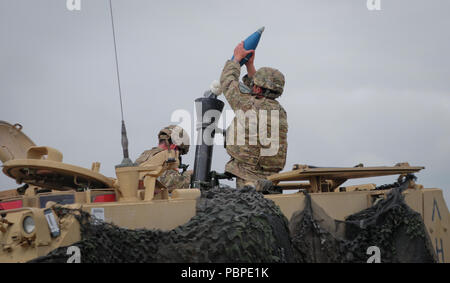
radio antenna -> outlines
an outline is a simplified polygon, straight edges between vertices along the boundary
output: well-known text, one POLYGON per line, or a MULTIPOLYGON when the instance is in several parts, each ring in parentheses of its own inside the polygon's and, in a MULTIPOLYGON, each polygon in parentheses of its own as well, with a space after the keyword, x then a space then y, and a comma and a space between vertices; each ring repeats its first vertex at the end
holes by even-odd
POLYGON ((110 11, 112 31, 114 46, 115 61, 117 78, 118 84, 119 95, 121 111, 121 119, 122 117, 121 126, 121 140, 123 152, 123 159, 119 167, 126 166, 131 166, 135 165, 129 157, 128 146, 128 141, 126 129, 124 119, 123 108, 121 88, 120 79, 118 59, 117 52, 117 46, 116 41, 114 21, 113 14, 113 10, 111 0, 109 0, 110 11))

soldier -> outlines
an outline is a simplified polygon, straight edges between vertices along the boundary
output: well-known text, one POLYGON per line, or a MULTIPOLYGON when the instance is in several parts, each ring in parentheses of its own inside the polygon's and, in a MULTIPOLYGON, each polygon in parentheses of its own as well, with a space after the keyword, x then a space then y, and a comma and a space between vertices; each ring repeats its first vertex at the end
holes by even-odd
POLYGON ((227 130, 227 151, 231 159, 226 165, 225 171, 236 176, 236 187, 241 188, 245 185, 253 185, 258 189, 258 180, 264 179, 268 176, 283 170, 286 161, 287 143, 287 133, 288 129, 286 112, 276 99, 282 94, 285 82, 284 75, 276 69, 266 67, 260 68, 257 72, 254 66, 254 60, 255 54, 254 50, 245 50, 243 41, 234 49, 234 59, 226 61, 220 80, 222 90, 227 100, 235 113, 250 111, 255 113, 256 121, 249 119, 249 123, 237 115, 227 130), (279 127, 275 137, 271 136, 270 141, 278 143, 278 148, 271 154, 263 154, 263 150, 268 148, 267 143, 262 143, 260 127, 261 127, 260 114, 261 110, 265 110, 269 119, 266 123, 268 132, 279 127), (240 61, 250 53, 253 54, 246 64, 247 74, 243 78, 244 85, 239 83, 240 71, 240 61), (245 144, 238 144, 239 136, 239 126, 245 129, 245 144), (276 120, 271 116, 271 112, 277 113, 276 120), (256 136, 257 144, 250 143, 256 136))
MULTIPOLYGON (((152 157, 165 150, 174 150, 179 152, 180 162, 181 164, 181 155, 187 154, 189 150, 189 137, 186 131, 179 126, 171 125, 160 130, 158 134, 158 147, 155 147, 149 150, 144 151, 136 161, 137 164, 142 165, 150 161, 152 157), (173 140, 172 137, 173 133, 178 134, 181 140, 173 140)), ((168 169, 157 179, 170 191, 177 188, 189 188, 192 171, 187 171, 182 174, 176 169, 168 169)))

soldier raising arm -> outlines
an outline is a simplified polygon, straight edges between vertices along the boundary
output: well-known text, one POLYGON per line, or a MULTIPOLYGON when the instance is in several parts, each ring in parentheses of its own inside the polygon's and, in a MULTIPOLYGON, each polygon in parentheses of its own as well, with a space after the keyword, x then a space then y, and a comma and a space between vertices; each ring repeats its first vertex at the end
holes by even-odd
POLYGON ((228 102, 236 115, 227 130, 227 152, 231 158, 224 170, 236 176, 236 187, 242 187, 246 185, 255 185, 258 181, 282 170, 285 164, 287 148, 287 116, 285 110, 276 99, 282 94, 284 86, 284 75, 276 69, 266 67, 260 68, 257 72, 254 66, 254 50, 245 50, 243 41, 234 49, 234 59, 226 62, 220 80, 222 90, 228 102), (260 129, 260 122, 266 122, 266 128, 270 137, 270 144, 275 143, 275 149, 270 155, 265 154, 269 145, 261 142, 260 129), (239 83, 240 71, 240 61, 250 53, 253 54, 246 64, 248 74, 243 78, 244 85, 239 83), (259 121, 261 111, 271 117, 269 121, 259 121), (271 113, 276 113, 276 119, 272 119, 271 113), (276 131, 275 136, 272 130, 276 131))
POLYGON ((246 50, 244 47, 244 43, 243 41, 237 45, 234 51, 234 59, 227 61, 220 79, 222 90, 226 98, 233 110, 245 109, 249 110, 249 97, 242 95, 241 90, 239 86, 240 68, 239 62, 249 54, 253 54, 246 63, 247 75, 244 76, 243 81, 248 88, 250 88, 247 92, 248 96, 252 87, 252 93, 261 93, 261 88, 252 85, 252 79, 256 71, 254 64, 255 50, 246 50))

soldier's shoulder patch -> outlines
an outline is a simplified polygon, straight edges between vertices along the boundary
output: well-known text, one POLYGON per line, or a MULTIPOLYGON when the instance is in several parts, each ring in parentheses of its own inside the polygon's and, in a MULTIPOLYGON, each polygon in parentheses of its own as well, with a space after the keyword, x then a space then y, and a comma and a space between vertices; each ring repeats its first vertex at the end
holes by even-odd
POLYGON ((239 82, 239 88, 242 93, 250 94, 251 93, 251 89, 248 86, 241 82, 239 82))

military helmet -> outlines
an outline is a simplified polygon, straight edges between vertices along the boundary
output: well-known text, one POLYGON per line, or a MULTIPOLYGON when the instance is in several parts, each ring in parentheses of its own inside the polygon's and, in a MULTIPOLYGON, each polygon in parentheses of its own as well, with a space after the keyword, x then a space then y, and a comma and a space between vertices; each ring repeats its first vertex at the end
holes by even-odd
POLYGON ((273 99, 278 97, 282 94, 285 82, 284 75, 278 70, 273 68, 267 67, 263 67, 258 69, 253 78, 254 85, 270 90, 269 92, 261 94, 264 96, 273 99))
POLYGON ((189 135, 182 127, 175 125, 170 125, 160 130, 158 134, 158 139, 159 141, 163 140, 167 140, 168 142, 169 143, 177 145, 180 151, 180 155, 181 153, 183 155, 188 153, 189 149, 190 142, 189 135))

